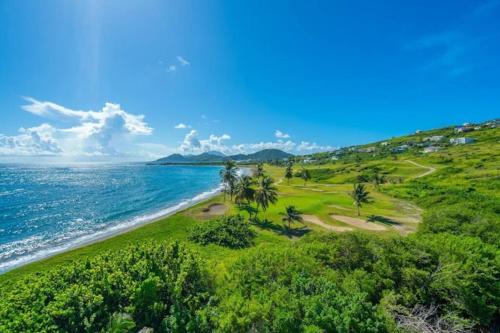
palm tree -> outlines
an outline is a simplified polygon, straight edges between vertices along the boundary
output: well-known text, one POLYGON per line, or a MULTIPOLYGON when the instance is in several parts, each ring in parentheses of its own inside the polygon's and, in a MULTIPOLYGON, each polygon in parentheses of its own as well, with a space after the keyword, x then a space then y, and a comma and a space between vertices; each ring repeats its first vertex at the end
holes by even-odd
POLYGON ((382 184, 386 182, 385 176, 378 173, 375 173, 372 178, 372 180, 376 189, 379 190, 380 186, 380 184, 382 184))
POLYGON ((357 208, 357 215, 360 216, 360 207, 361 207, 363 203, 369 203, 371 199, 369 195, 369 194, 368 190, 367 192, 364 185, 360 183, 356 184, 354 184, 353 189, 353 190, 350 194, 354 201, 353 203, 357 208))
POLYGON ((226 198, 226 193, 229 192, 231 201, 234 193, 234 188, 236 181, 237 177, 236 170, 236 165, 234 161, 228 160, 224 163, 224 168, 220 171, 220 175, 224 188, 224 201, 226 198))
POLYGON ((304 168, 302 168, 301 173, 301 177, 304 181, 304 186, 306 186, 307 182, 307 181, 311 179, 310 171, 308 169, 304 168))
POLYGON ((290 206, 286 206, 284 215, 282 219, 282 221, 288 223, 288 229, 290 232, 291 228, 291 224, 295 222, 302 222, 303 220, 302 215, 301 217, 301 212, 296 209, 295 206, 289 205, 290 206))
POLYGON ((261 178, 258 184, 258 187, 255 192, 255 199, 257 206, 257 212, 260 206, 263 210, 265 212, 267 208, 268 208, 270 204, 275 204, 277 200, 277 189, 274 185, 274 182, 272 178, 265 176, 261 178))
POLYGON ((285 177, 287 180, 288 185, 289 185, 291 177, 292 179, 293 177, 293 172, 292 165, 293 164, 289 163, 286 168, 285 173, 285 177))
POLYGON ((255 191, 252 187, 253 181, 251 177, 244 175, 237 179, 234 190, 235 201, 239 206, 245 203, 249 204, 254 198, 255 191))
POLYGON ((255 177, 259 179, 260 178, 264 177, 264 168, 262 163, 258 163, 257 166, 256 172, 255 173, 255 177))

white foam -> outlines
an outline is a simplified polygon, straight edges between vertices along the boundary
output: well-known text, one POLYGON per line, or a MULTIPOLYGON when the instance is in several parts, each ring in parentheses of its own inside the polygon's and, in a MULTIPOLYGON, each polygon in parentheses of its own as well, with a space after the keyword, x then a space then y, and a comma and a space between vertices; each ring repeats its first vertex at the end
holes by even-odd
POLYGON ((60 245, 45 249, 39 250, 32 254, 23 256, 4 262, 0 262, 0 272, 2 273, 20 266, 52 256, 59 253, 85 245, 96 241, 105 239, 123 232, 173 214, 214 196, 222 190, 222 185, 216 188, 199 194, 189 199, 174 205, 150 214, 141 215, 134 218, 108 227, 102 230, 75 238, 64 245, 60 245))
MULTIPOLYGON (((44 249, 36 251, 29 255, 23 255, 17 258, 4 262, 0 262, 0 274, 17 267, 49 257, 96 241, 105 239, 151 222, 163 217, 171 215, 212 197, 222 191, 222 184, 216 188, 199 194, 191 198, 174 205, 150 214, 141 215, 133 218, 107 227, 101 230, 88 234, 80 236, 78 231, 72 234, 68 234, 66 237, 76 236, 77 237, 62 245, 54 246, 44 249)), ((251 168, 239 168, 237 171, 238 176, 247 175, 251 174, 251 168)))

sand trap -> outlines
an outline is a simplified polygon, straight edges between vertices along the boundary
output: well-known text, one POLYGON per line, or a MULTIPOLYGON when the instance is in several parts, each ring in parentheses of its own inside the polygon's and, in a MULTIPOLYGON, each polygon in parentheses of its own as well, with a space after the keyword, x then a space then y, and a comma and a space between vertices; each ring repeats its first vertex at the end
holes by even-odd
POLYGON ((314 215, 302 215, 303 220, 310 223, 317 225, 324 228, 328 230, 335 231, 339 232, 352 231, 353 229, 349 227, 339 227, 330 225, 325 223, 316 216, 314 215))
POLYGON ((209 206, 203 209, 202 213, 203 215, 208 217, 224 215, 227 210, 227 209, 226 205, 218 203, 215 204, 212 204, 209 206))
POLYGON ((386 227, 371 222, 367 222, 364 220, 347 216, 337 215, 329 215, 334 219, 339 221, 361 229, 376 231, 382 231, 386 230, 386 227))

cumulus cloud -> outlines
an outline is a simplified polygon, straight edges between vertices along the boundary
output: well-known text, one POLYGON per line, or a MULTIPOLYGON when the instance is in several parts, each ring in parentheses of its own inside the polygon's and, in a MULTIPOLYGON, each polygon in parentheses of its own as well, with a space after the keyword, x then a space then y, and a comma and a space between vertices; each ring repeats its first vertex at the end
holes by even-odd
POLYGON ((228 134, 223 134, 219 136, 212 134, 206 139, 199 140, 198 136, 198 132, 193 129, 185 136, 183 141, 180 146, 180 150, 184 152, 199 153, 213 150, 223 152, 229 152, 230 148, 225 145, 225 141, 232 139, 228 134))
MULTIPOLYGON (((265 149, 279 149, 290 153, 307 154, 318 152, 335 150, 337 148, 327 145, 323 146, 313 142, 302 141, 298 144, 291 140, 278 139, 275 141, 264 141, 253 143, 247 143, 228 145, 227 143, 231 138, 227 133, 220 136, 211 134, 207 139, 199 139, 197 131, 193 129, 185 135, 184 139, 179 147, 179 151, 186 153, 200 153, 208 151, 218 151, 229 155, 242 153, 245 154, 256 152, 265 149)), ((287 135, 281 132, 279 132, 283 135, 287 135)))
POLYGON ((306 141, 301 141, 301 142, 297 147, 297 151, 303 153, 309 153, 327 151, 335 150, 337 148, 328 145, 324 146, 318 144, 314 142, 311 143, 306 141))
POLYGON ((183 123, 180 123, 175 126, 173 127, 176 129, 184 129, 191 128, 191 126, 183 123))
POLYGON ((21 128, 18 135, 12 136, 0 135, 0 155, 46 155, 91 156, 114 155, 126 154, 133 145, 132 139, 137 136, 150 135, 153 130, 144 120, 144 116, 131 114, 123 110, 119 104, 107 103, 100 111, 91 111, 73 110, 52 102, 42 101, 27 96, 28 104, 21 107, 26 111, 41 117, 49 119, 56 119, 63 122, 69 122, 73 125, 63 128, 58 128, 46 123, 39 126, 25 129, 21 128))
POLYGON ((290 138, 290 135, 279 130, 276 130, 275 133, 275 137, 281 139, 285 139, 290 138))

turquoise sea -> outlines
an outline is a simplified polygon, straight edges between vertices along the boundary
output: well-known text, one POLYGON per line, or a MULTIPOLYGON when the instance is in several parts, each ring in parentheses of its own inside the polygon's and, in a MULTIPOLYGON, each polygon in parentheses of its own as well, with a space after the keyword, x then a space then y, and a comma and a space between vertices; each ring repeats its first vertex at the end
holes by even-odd
POLYGON ((47 166, 0 164, 0 273, 12 268, 127 229, 139 225, 188 206, 212 195, 220 189, 219 166, 165 166, 138 164, 47 166))

